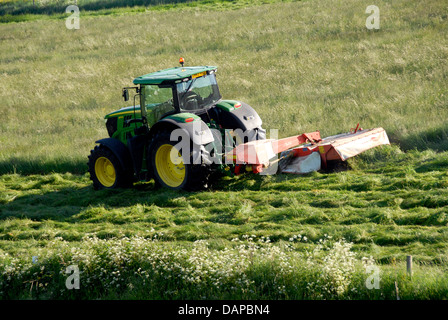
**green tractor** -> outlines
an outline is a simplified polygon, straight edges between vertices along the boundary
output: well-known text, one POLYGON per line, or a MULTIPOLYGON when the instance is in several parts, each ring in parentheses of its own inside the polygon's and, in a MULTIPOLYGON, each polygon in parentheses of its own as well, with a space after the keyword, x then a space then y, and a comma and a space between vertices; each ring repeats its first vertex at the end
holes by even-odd
POLYGON ((173 189, 198 190, 208 186, 214 173, 231 172, 230 164, 223 163, 226 151, 222 147, 224 142, 228 150, 239 143, 265 139, 266 135, 260 118, 256 111, 246 103, 222 99, 216 80, 217 67, 207 66, 185 67, 181 57, 181 66, 154 72, 135 78, 133 82, 136 86, 123 88, 123 99, 129 101, 130 91, 135 91, 133 98, 133 106, 123 108, 105 115, 108 138, 99 140, 89 156, 88 168, 94 189, 131 187, 134 182, 154 180, 156 185, 173 189))

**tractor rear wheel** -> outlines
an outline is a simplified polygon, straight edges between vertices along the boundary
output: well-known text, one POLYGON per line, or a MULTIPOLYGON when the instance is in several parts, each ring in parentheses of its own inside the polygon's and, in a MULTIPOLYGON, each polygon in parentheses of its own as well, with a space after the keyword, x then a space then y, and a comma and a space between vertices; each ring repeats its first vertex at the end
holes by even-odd
POLYGON ((116 157, 110 149, 102 145, 99 145, 94 148, 88 158, 89 158, 88 166, 89 168, 90 178, 93 182, 93 186, 95 190, 109 188, 113 188, 128 187, 132 185, 132 176, 125 171, 116 157))
POLYGON ((210 171, 209 166, 204 164, 193 164, 191 158, 188 164, 186 164, 180 152, 175 146, 178 143, 170 140, 170 131, 159 131, 153 138, 149 148, 148 156, 156 185, 173 189, 184 189, 190 191, 195 191, 203 189, 207 187, 208 178, 210 171))

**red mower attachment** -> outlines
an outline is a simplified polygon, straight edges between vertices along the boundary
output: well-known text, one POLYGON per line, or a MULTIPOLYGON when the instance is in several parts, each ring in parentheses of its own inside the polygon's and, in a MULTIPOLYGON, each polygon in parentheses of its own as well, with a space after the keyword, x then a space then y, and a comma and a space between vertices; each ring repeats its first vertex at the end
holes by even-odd
POLYGON ((253 173, 260 173, 274 164, 279 163, 280 171, 286 173, 302 174, 320 170, 322 168, 327 168, 328 161, 344 161, 374 147, 389 144, 388 136, 383 128, 379 128, 364 130, 358 126, 350 132, 332 136, 321 139, 319 131, 299 135, 278 140, 270 139, 253 141, 239 145, 228 154, 228 159, 232 158, 236 164, 235 174, 239 173, 241 165, 252 166, 253 173))

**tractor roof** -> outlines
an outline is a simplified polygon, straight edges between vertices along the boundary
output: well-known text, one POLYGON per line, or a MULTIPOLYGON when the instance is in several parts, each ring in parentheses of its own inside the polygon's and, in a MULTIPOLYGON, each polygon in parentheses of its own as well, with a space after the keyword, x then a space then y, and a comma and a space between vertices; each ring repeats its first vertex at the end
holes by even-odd
POLYGON ((197 66, 195 67, 177 67, 166 69, 151 73, 135 78, 133 82, 135 84, 161 84, 164 82, 170 82, 187 78, 189 78, 197 74, 204 72, 215 70, 218 68, 214 66, 197 66))

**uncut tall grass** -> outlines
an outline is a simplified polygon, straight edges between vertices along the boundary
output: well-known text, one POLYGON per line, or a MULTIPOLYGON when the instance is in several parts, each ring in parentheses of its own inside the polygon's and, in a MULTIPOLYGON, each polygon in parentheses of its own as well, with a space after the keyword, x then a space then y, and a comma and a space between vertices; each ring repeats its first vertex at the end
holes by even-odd
POLYGON ((178 58, 183 55, 187 65, 218 65, 218 78, 223 98, 243 100, 256 108, 264 122, 264 128, 280 129, 280 137, 319 129, 323 136, 347 131, 359 122, 363 128, 383 126, 393 141, 399 142, 406 148, 426 148, 446 149, 447 87, 448 55, 446 3, 439 1, 377 1, 381 16, 380 30, 368 30, 365 26, 367 1, 331 2, 315 0, 253 6, 235 10, 205 10, 199 7, 186 10, 150 11, 138 14, 115 16, 84 17, 81 12, 80 30, 70 30, 65 27, 65 20, 44 20, 0 25, 0 172, 41 173, 54 171, 84 173, 88 153, 96 140, 107 136, 103 118, 106 113, 127 105, 121 99, 121 88, 132 84, 134 78, 143 74, 177 65, 178 58))
POLYGON ((287 243, 271 245, 268 238, 245 235, 232 241, 235 245, 220 250, 212 249, 207 241, 202 240, 194 242, 189 249, 175 245, 159 243, 157 239, 147 239, 139 237, 103 240, 86 236, 78 248, 59 237, 47 243, 32 260, 12 256, 0 250, 0 296, 6 299, 174 299, 396 299, 396 294, 403 299, 447 299, 447 275, 441 268, 433 267, 429 276, 425 268, 416 268, 413 280, 402 271, 403 266, 377 266, 371 257, 358 258, 351 250, 352 244, 342 240, 334 241, 329 238, 322 239, 312 251, 298 252, 295 247, 296 242, 305 239, 300 235, 296 236, 287 243), (66 285, 71 283, 66 271, 68 266, 76 266, 80 272, 77 290, 68 290, 66 285), (377 268, 376 282, 377 288, 369 287, 371 272, 366 272, 368 265, 377 268), (400 288, 399 293, 393 289, 397 283, 400 288))

